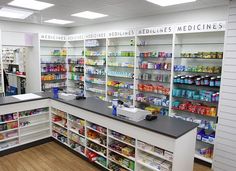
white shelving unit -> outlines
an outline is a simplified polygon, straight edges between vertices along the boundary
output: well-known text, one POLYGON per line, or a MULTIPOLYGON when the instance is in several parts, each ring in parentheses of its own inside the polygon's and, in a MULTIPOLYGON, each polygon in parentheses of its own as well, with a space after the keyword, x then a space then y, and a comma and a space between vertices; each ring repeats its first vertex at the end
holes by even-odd
POLYGON ((66 89, 67 73, 67 37, 62 35, 55 38, 55 36, 54 35, 53 39, 50 37, 45 37, 40 39, 40 50, 41 70, 41 87, 43 91, 50 91, 54 87, 58 87, 62 89, 66 89))
POLYGON ((8 108, 5 112, 0 114, 0 129, 1 127, 0 134, 0 151, 1 151, 15 147, 32 142, 46 138, 50 137, 50 124, 49 115, 50 115, 48 107, 43 107, 43 100, 41 105, 35 105, 35 108, 28 106, 29 110, 22 111, 10 113, 8 108))
POLYGON ((109 32, 107 42, 108 40, 107 61, 107 68, 108 72, 107 77, 107 100, 110 101, 115 98, 126 102, 132 105, 134 105, 134 79, 135 57, 135 30, 126 30, 128 31, 113 32, 109 32))
MULTIPOLYGON (((74 58, 82 57, 82 50, 84 50, 84 87, 86 96, 97 96, 104 100, 110 101, 117 98, 124 101, 129 102, 138 107, 153 110, 163 115, 168 115, 172 116, 180 113, 182 117, 190 116, 195 119, 202 120, 216 124, 217 117, 211 117, 199 115, 183 111, 173 110, 172 103, 176 101, 188 101, 200 103, 210 106, 218 106, 217 103, 207 102, 201 100, 185 99, 185 97, 172 97, 173 90, 177 88, 194 90, 199 89, 204 90, 219 91, 219 88, 203 86, 185 85, 180 85, 173 82, 176 75, 202 75, 219 76, 219 74, 204 72, 175 72, 175 65, 191 66, 206 65, 204 66, 222 65, 222 59, 204 59, 190 58, 186 57, 184 53, 211 52, 222 52, 224 43, 224 28, 225 22, 209 22, 207 23, 193 23, 169 26, 165 26, 118 31, 90 34, 84 35, 83 40, 81 35, 76 38, 76 35, 63 36, 63 40, 59 41, 61 47, 67 48, 68 53, 66 58, 73 58, 69 55, 77 56, 74 58), (131 51, 135 54, 134 58, 127 55, 120 55, 122 51, 131 51), (122 85, 128 83, 134 86, 130 89, 125 87, 119 87, 119 82, 122 85), (134 96, 128 100, 125 92, 130 92, 130 97, 134 96), (132 75, 125 75, 124 72, 128 72, 132 75), (112 84, 112 81, 117 81, 117 84, 112 84), (91 45, 87 45, 90 40, 91 45), (71 48, 71 55, 69 52, 71 48), (122 73, 119 74, 120 69, 122 73), (129 45, 134 44, 134 46, 129 45)), ((70 86, 74 84, 69 78, 69 64, 67 67, 67 81, 65 85, 70 89, 70 86)), ((198 141, 197 144, 197 149, 201 149, 207 145, 213 145, 198 141)), ((46 41, 48 46, 52 46, 56 47, 57 41, 46 41)), ((199 129, 204 128, 203 124, 199 124, 199 129)), ((205 157, 196 154, 201 160, 205 157)), ((209 158, 205 159, 204 161, 209 162, 209 158)))
POLYGON ((33 139, 38 139, 42 137, 45 137, 50 135, 50 129, 49 112, 49 108, 47 107, 45 108, 41 108, 32 110, 24 111, 19 112, 19 127, 20 143, 26 143, 32 140, 33 139))
POLYGON ((67 58, 67 65, 68 63, 67 69, 68 73, 67 88, 67 92, 75 94, 84 94, 84 88, 85 82, 84 75, 85 73, 84 68, 85 63, 84 61, 85 57, 84 36, 82 35, 76 35, 72 36, 69 36, 68 39, 67 47, 68 51, 67 58))
POLYGON ((1 115, 0 116, 1 117, 0 126, 1 127, 0 134, 1 139, 0 140, 0 151, 1 151, 6 148, 10 148, 19 144, 19 134, 18 117, 18 113, 16 112, 12 112, 14 113, 5 113, 1 115))
MULTIPOLYGON (((56 130, 57 134, 64 136, 70 135, 67 142, 67 137, 65 141, 57 140, 68 146, 80 154, 86 157, 90 160, 107 169, 108 170, 114 170, 118 168, 122 168, 131 171, 142 170, 142 168, 154 170, 159 170, 155 167, 159 168, 163 167, 167 170, 172 170, 172 164, 174 156, 174 153, 144 142, 132 137, 105 127, 101 125, 79 117, 79 116, 61 111, 61 107, 60 107, 55 103, 52 108, 52 112, 55 113, 55 111, 60 111, 58 115, 59 117, 61 113, 64 113, 63 119, 66 115, 68 122, 61 127, 62 131, 56 130), (157 162, 154 168, 154 163, 146 163, 144 159, 141 158, 145 155, 150 157, 153 161, 157 162)), ((73 109, 71 109, 72 114, 73 109)))
POLYGON ((95 96, 100 98, 101 99, 106 100, 106 70, 107 46, 106 35, 105 33, 103 34, 96 34, 86 35, 85 40, 85 84, 86 96, 95 96))
POLYGON ((59 141, 60 142, 68 146, 69 142, 68 137, 68 115, 67 113, 62 111, 63 110, 54 109, 56 108, 51 108, 52 113, 51 117, 52 125, 52 137, 59 141))
MULTIPOLYGON (((154 110, 163 115, 168 115, 169 111, 170 98, 169 98, 171 82, 172 66, 173 49, 172 48, 173 36, 173 32, 170 31, 166 33, 160 33, 158 32, 154 33, 150 32, 147 34, 140 29, 137 34, 137 41, 136 78, 136 82, 135 86, 136 92, 135 96, 136 100, 136 106, 145 109, 150 109, 154 110)), ((160 28, 149 28, 148 30, 157 30, 160 28)))
POLYGON ((211 164, 212 162, 214 146, 215 133, 217 122, 217 117, 218 101, 211 101, 214 97, 219 99, 220 85, 215 86, 216 79, 219 83, 220 81, 222 64, 223 58, 224 35, 223 31, 217 32, 208 32, 192 33, 176 34, 175 45, 175 54, 174 63, 175 67, 172 94, 172 104, 171 115, 186 120, 198 123, 199 125, 198 131, 203 137, 197 136, 199 140, 196 143, 196 158, 211 164), (192 104, 190 105, 201 105, 205 107, 210 108, 212 112, 202 111, 204 112, 194 110, 194 106, 191 111, 182 107, 181 110, 174 105, 186 103, 187 102, 192 104), (209 136, 212 141, 208 142, 204 136, 209 136))

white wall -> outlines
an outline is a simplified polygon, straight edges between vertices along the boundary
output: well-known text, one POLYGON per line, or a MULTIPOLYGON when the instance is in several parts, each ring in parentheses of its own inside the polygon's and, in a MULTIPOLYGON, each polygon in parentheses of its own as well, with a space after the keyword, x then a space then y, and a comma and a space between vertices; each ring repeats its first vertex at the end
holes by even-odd
POLYGON ((6 21, 0 20, 0 28, 2 31, 3 32, 16 32, 33 33, 47 33, 62 34, 66 34, 68 30, 67 28, 59 27, 48 26, 36 24, 32 24, 19 22, 6 21))
POLYGON ((153 16, 139 18, 120 21, 115 22, 111 22, 99 24, 84 26, 79 27, 75 27, 68 29, 70 34, 80 33, 97 32, 103 31, 118 30, 132 28, 145 27, 149 27, 168 24, 180 23, 189 22, 208 21, 227 20, 228 6, 221 6, 219 7, 209 8, 194 10, 175 13, 171 13, 153 16))
POLYGON ((220 96, 220 102, 218 112, 218 122, 216 138, 215 147, 215 151, 213 165, 214 171, 235 171, 236 169, 236 120, 236 81, 235 77, 236 71, 236 0, 232 0, 230 6, 229 5, 228 23, 225 40, 224 55, 222 76, 220 96))

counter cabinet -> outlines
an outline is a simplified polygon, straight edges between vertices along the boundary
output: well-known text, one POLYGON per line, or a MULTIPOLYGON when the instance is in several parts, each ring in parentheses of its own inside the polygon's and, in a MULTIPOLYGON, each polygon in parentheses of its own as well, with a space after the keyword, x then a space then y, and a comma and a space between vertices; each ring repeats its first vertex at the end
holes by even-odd
POLYGON ((0 134, 3 138, 0 141, 0 152, 33 142, 47 138, 52 137, 56 140, 87 158, 91 161, 96 163, 107 170, 112 170, 118 168, 131 171, 147 171, 151 170, 158 171, 180 171, 184 170, 189 171, 193 170, 193 163, 195 150, 195 142, 196 128, 177 138, 170 137, 151 131, 117 120, 73 106, 51 99, 45 99, 43 100, 38 100, 13 104, 9 104, 0 106, 1 115, 0 128, 0 134), (12 127, 3 127, 2 124, 15 122, 12 127), (9 115, 5 117, 8 113, 9 115))

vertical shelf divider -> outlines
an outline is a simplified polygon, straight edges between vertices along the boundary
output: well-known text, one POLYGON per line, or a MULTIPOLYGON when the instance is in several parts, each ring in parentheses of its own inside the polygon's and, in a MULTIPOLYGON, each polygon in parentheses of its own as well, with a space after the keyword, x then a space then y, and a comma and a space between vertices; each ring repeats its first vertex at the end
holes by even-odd
POLYGON ((172 42, 172 60, 171 64, 172 63, 171 69, 171 73, 170 88, 170 94, 169 99, 170 97, 169 101, 170 105, 169 103, 169 114, 167 115, 171 116, 172 104, 172 94, 173 86, 174 72, 175 56, 176 55, 175 52, 175 41, 176 37, 175 33, 173 33, 172 42))

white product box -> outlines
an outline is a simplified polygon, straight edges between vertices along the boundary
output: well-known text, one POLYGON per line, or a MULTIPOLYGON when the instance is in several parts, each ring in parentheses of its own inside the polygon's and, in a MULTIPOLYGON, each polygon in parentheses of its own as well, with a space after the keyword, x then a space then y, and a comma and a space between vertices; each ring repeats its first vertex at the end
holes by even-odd
POLYGON ((165 151, 164 154, 164 158, 165 156, 168 160, 172 161, 173 159, 173 153, 168 151, 165 151))
POLYGON ((164 161, 161 165, 161 169, 159 170, 164 171, 170 171, 172 167, 172 164, 170 162, 166 161, 164 161))
POLYGON ((120 116, 133 121, 138 122, 145 119, 146 115, 151 114, 151 112, 144 110, 143 110, 136 108, 131 108, 121 107, 123 108, 118 107, 117 109, 117 113, 119 117, 120 116))

